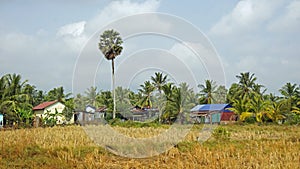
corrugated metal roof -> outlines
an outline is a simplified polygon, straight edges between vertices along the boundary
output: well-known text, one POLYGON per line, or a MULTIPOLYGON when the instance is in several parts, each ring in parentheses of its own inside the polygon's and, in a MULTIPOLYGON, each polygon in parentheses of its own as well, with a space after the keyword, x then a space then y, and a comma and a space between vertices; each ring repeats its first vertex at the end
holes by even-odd
POLYGON ((205 105, 195 105, 197 106, 193 107, 190 111, 194 112, 195 111, 199 111, 201 108, 202 107, 205 105))
POLYGON ((191 112, 200 111, 220 111, 226 108, 232 107, 228 104, 204 104, 202 105, 198 105, 193 108, 190 110, 191 112))

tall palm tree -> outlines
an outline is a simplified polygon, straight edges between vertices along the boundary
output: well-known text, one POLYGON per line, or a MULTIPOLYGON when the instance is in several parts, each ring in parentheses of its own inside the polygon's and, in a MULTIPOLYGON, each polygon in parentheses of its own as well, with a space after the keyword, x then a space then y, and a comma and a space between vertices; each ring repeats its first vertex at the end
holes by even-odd
POLYGON ((195 94, 192 88, 190 88, 188 84, 185 82, 182 83, 181 84, 180 82, 179 87, 181 91, 181 94, 183 99, 183 103, 185 108, 184 109, 185 111, 190 110, 196 103, 197 105, 197 99, 195 94))
POLYGON ((92 86, 86 90, 85 93, 87 100, 87 104, 89 104, 93 106, 96 106, 96 98, 98 93, 97 92, 97 87, 92 86))
POLYGON ((142 99, 142 93, 141 92, 135 93, 133 91, 129 91, 128 97, 130 102, 131 106, 138 106, 138 102, 142 99))
POLYGON ((122 103, 130 104, 129 93, 130 95, 130 90, 128 89, 124 89, 120 86, 119 86, 115 89, 116 97, 116 101, 119 101, 117 102, 124 104, 122 103))
POLYGON ((6 115, 7 119, 13 121, 17 121, 21 119, 17 117, 19 117, 18 114, 18 109, 20 108, 24 108, 31 111, 31 107, 29 94, 25 93, 24 86, 26 85, 27 81, 28 80, 22 81, 21 80, 21 75, 13 74, 7 74, 2 77, 0 81, 0 91, 1 95, 0 110, 2 112, 6 115))
POLYGON ((167 79, 167 75, 163 75, 163 74, 159 72, 155 72, 155 76, 151 76, 152 83, 159 92, 160 94, 162 90, 162 87, 165 83, 166 85, 167 79))
POLYGON ((7 77, 7 85, 8 85, 10 89, 9 93, 10 91, 10 95, 14 95, 20 93, 22 88, 28 81, 26 80, 22 82, 21 79, 21 75, 13 74, 9 74, 5 77, 7 77))
POLYGON ((155 88, 151 83, 150 81, 145 81, 143 85, 140 85, 141 89, 139 89, 139 92, 141 92, 143 97, 141 101, 140 102, 140 106, 143 107, 150 107, 148 108, 152 107, 152 103, 151 99, 152 93, 153 92, 155 88))
POLYGON ((275 122, 279 122, 279 121, 284 119, 285 118, 284 113, 286 108, 285 104, 287 104, 283 101, 275 101, 273 102, 272 102, 270 106, 269 106, 267 110, 268 110, 268 111, 271 116, 272 121, 275 122))
POLYGON ((64 103, 66 100, 71 94, 72 93, 67 93, 66 95, 64 89, 61 85, 60 87, 54 88, 48 92, 46 96, 46 100, 49 101, 57 100, 64 103))
POLYGON ((257 93, 255 93, 251 99, 249 106, 249 107, 254 114, 257 122, 263 122, 263 118, 266 117, 268 117, 269 119, 273 119, 272 118, 271 114, 267 110, 269 106, 270 105, 268 101, 265 101, 261 95, 257 93))
POLYGON ((123 42, 121 37, 120 36, 119 32, 115 31, 112 28, 111 30, 107 30, 101 35, 100 36, 99 48, 107 60, 111 60, 112 62, 112 72, 113 90, 113 118, 115 118, 116 111, 115 94, 114 89, 115 91, 115 85, 114 66, 114 59, 119 55, 120 55, 123 49, 123 47, 121 46, 123 42))
POLYGON ((196 101, 194 92, 193 91, 188 85, 187 83, 183 83, 179 84, 179 88, 171 84, 173 83, 166 83, 162 88, 165 94, 166 99, 167 99, 162 111, 164 112, 162 117, 170 123, 177 119, 182 123, 184 120, 184 114, 188 112, 194 106, 196 101))
POLYGON ((179 88, 175 86, 173 86, 172 89, 172 93, 171 97, 167 98, 167 99, 169 103, 166 107, 166 112, 164 114, 165 118, 167 118, 169 122, 170 124, 170 122, 175 120, 177 115, 180 114, 182 114, 184 110, 184 104, 185 98, 183 96, 181 88, 179 88))
POLYGON ((227 91, 228 91, 225 86, 221 85, 216 89, 216 90, 213 95, 213 99, 214 98, 216 103, 226 103, 226 99, 227 91))
POLYGON ((229 89, 229 91, 228 91, 226 99, 228 103, 233 103, 234 100, 239 99, 240 99, 240 96, 238 94, 239 88, 239 84, 235 83, 233 83, 229 89))
POLYGON ((275 102, 279 101, 280 97, 275 95, 274 93, 270 93, 270 94, 264 96, 265 98, 271 102, 275 102))
MULTIPOLYGON (((249 103, 247 102, 243 99, 236 99, 232 100, 232 106, 234 107, 228 109, 232 111, 239 117, 240 119, 241 115, 245 114, 249 114, 250 109, 249 107, 249 103)), ((242 117, 241 120, 243 120, 242 117)))
MULTIPOLYGON (((107 110, 106 112, 111 114, 113 111, 113 100, 111 91, 99 91, 101 92, 97 95, 96 100, 96 104, 98 107, 103 106, 104 106, 108 109, 107 110)), ((113 116, 109 116, 110 119, 113 116)))
POLYGON ((280 90, 279 88, 279 91, 286 99, 294 98, 298 96, 300 92, 300 88, 296 85, 298 84, 292 84, 290 82, 286 83, 280 90))
POLYGON ((122 114, 123 115, 124 115, 128 113, 129 113, 131 107, 131 103, 129 97, 130 91, 129 89, 125 89, 120 86, 119 86, 115 89, 116 97, 116 108, 117 112, 122 114))
POLYGON ((86 105, 86 97, 82 96, 84 95, 78 94, 77 94, 74 99, 74 109, 77 110, 84 110, 86 105))
POLYGON ((289 110, 292 110, 292 107, 296 106, 296 104, 298 100, 297 101, 300 92, 300 88, 297 85, 297 84, 286 83, 280 90, 279 88, 279 92, 283 95, 285 100, 289 105, 289 110))
POLYGON ((264 86, 265 85, 258 84, 254 84, 253 87, 253 92, 262 96, 263 95, 264 95, 267 90, 264 86))
POLYGON ((203 85, 204 84, 199 84, 198 86, 200 89, 200 96, 204 97, 205 99, 205 103, 208 104, 212 104, 210 103, 214 102, 213 94, 215 93, 216 89, 217 85, 216 87, 216 82, 215 82, 212 80, 205 80, 205 84, 203 85))
POLYGON ((241 98, 248 97, 248 99, 253 91, 253 88, 255 84, 255 82, 257 79, 254 74, 250 74, 249 72, 244 72, 246 73, 239 73, 241 74, 236 76, 239 80, 239 90, 240 88, 239 92, 238 92, 241 97, 241 98))

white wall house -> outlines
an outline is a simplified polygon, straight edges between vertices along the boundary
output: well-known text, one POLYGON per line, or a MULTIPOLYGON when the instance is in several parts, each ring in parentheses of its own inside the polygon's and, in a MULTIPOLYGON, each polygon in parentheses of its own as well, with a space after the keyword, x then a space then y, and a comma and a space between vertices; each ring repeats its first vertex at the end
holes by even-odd
MULTIPOLYGON (((58 113, 62 113, 65 107, 65 105, 58 101, 52 101, 48 102, 45 102, 38 105, 33 108, 33 111, 36 117, 40 117, 35 119, 38 121, 36 122, 39 123, 39 121, 37 119, 41 118, 44 119, 47 117, 47 114, 55 114, 57 110, 58 113)), ((57 124, 70 123, 74 123, 74 117, 68 122, 66 122, 66 118, 63 116, 57 116, 57 124)))

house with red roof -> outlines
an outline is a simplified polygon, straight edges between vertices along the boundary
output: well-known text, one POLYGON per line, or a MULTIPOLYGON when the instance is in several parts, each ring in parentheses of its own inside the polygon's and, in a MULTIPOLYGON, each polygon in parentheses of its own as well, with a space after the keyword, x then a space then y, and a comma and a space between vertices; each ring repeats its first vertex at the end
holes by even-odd
MULTIPOLYGON (((33 108, 33 114, 34 112, 36 119, 35 117, 36 127, 37 125, 38 127, 41 120, 42 119, 48 118, 46 117, 50 115, 48 114, 62 113, 65 107, 66 106, 62 103, 56 100, 54 101, 52 101, 44 102, 34 107, 33 108)), ((57 116, 57 124, 62 124, 66 121, 64 116, 57 116)))
POLYGON ((229 109, 232 107, 230 104, 203 104, 201 105, 197 105, 193 108, 189 111, 191 111, 190 115, 196 122, 201 123, 201 122, 208 123, 222 123, 226 124, 237 120, 234 112, 229 109))

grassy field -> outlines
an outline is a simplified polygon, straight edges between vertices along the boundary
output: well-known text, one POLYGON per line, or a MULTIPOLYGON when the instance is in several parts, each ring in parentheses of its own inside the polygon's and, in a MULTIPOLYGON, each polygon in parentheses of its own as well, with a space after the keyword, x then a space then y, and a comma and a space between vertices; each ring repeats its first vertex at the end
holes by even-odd
MULTIPOLYGON (((184 140, 166 152, 156 156, 147 158, 128 158, 115 155, 101 147, 97 146, 86 134, 82 127, 76 126, 45 128, 22 129, 7 131, 0 131, 1 140, 0 144, 0 168, 47 168, 51 169, 60 168, 231 168, 289 168, 293 169, 300 168, 300 126, 286 126, 268 125, 264 126, 250 125, 229 125, 227 126, 219 126, 215 131, 210 139, 201 144, 197 140, 201 126, 194 126, 184 140)), ((137 128, 113 127, 114 130, 132 137, 151 137, 165 131, 165 128, 155 128, 151 127, 137 128)))

